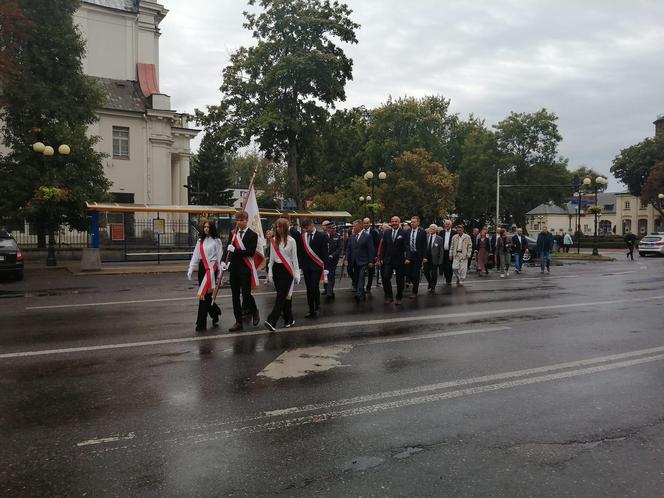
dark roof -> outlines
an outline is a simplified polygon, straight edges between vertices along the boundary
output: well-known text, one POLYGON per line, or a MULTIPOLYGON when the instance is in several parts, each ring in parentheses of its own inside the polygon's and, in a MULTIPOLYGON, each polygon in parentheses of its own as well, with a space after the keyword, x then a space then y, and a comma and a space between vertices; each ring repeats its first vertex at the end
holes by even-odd
POLYGON ((84 3, 86 3, 108 8, 129 12, 138 13, 138 4, 139 0, 83 0, 84 3))
POLYGON ((97 77, 95 79, 101 84, 108 98, 102 108, 109 109, 136 112, 146 112, 146 100, 143 96, 139 86, 137 82, 129 80, 119 80, 97 77))

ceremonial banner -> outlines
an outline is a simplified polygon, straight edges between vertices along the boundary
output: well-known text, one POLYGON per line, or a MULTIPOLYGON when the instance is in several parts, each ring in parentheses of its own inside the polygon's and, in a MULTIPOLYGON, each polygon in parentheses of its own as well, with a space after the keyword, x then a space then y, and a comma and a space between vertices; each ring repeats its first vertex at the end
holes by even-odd
MULTIPOLYGON (((264 266, 265 262, 265 250, 266 242, 263 231, 254 187, 251 185, 245 201, 244 209, 248 216, 248 227, 258 234, 258 241, 256 251, 253 260, 256 271, 264 266)), ((258 285, 257 279, 252 286, 258 285)))

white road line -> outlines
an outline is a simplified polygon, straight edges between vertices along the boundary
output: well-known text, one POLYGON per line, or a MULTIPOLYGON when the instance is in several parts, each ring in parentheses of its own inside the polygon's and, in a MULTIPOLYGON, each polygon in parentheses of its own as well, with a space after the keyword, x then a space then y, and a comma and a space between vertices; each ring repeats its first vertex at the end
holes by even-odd
POLYGON ((124 440, 130 440, 135 438, 135 433, 131 432, 129 434, 123 435, 112 436, 103 438, 96 439, 92 439, 84 441, 77 443, 78 448, 79 447, 93 445, 102 444, 124 440))
MULTIPOLYGON (((467 388, 367 405, 270 421, 258 424, 248 425, 236 420, 237 427, 176 437, 165 440, 147 441, 139 444, 110 447, 94 451, 98 453, 103 453, 152 445, 156 446, 167 443, 171 445, 195 444, 223 439, 241 435, 295 428, 301 426, 320 423, 340 418, 372 414, 390 410, 425 404, 501 390, 588 375, 624 368, 631 367, 664 360, 664 354, 659 354, 629 360, 541 375, 476 386, 467 388)), ((275 416, 291 415, 296 412, 285 410, 274 411, 275 416)), ((198 431, 205 427, 197 427, 198 431)))
MULTIPOLYGON (((664 295, 629 299, 623 299, 563 304, 550 304, 539 306, 441 314, 431 315, 412 315, 404 317, 395 317, 383 319, 361 320, 346 322, 331 322, 314 325, 301 326, 284 329, 285 333, 302 332, 350 327, 356 327, 382 325, 391 325, 412 322, 459 319, 466 318, 512 314, 517 317, 519 313, 525 313, 537 311, 547 311, 597 306, 633 303, 641 303, 664 300, 664 295)), ((271 334, 269 331, 252 331, 233 334, 221 334, 217 335, 124 343, 45 350, 30 351, 0 354, 0 359, 80 352, 102 350, 127 348, 200 341, 271 334)))

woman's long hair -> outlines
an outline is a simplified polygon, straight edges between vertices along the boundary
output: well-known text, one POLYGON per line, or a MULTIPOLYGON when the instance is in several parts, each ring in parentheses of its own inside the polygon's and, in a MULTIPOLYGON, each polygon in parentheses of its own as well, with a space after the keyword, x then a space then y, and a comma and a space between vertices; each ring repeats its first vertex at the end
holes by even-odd
POLYGON ((213 238, 218 238, 218 234, 215 222, 211 220, 204 220, 201 224, 199 232, 199 236, 200 240, 205 240, 206 236, 204 229, 205 224, 208 224, 209 228, 209 236, 213 238))
POLYGON ((282 246, 286 246, 287 241, 288 237, 289 229, 290 224, 288 220, 284 218, 279 218, 275 223, 275 231, 274 235, 275 241, 277 247, 283 242, 282 246))

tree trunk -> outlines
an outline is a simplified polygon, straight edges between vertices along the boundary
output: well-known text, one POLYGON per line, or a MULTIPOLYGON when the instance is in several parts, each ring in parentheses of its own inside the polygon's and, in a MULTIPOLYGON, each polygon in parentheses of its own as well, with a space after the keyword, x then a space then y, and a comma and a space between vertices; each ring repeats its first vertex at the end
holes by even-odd
POLYGON ((39 222, 36 223, 37 243, 37 247, 40 248, 46 248, 46 231, 43 223, 39 222))
POLYGON ((303 208, 303 200, 300 187, 298 168, 298 161, 297 142, 294 135, 289 137, 287 162, 288 166, 288 174, 292 191, 292 193, 298 208, 303 208))

